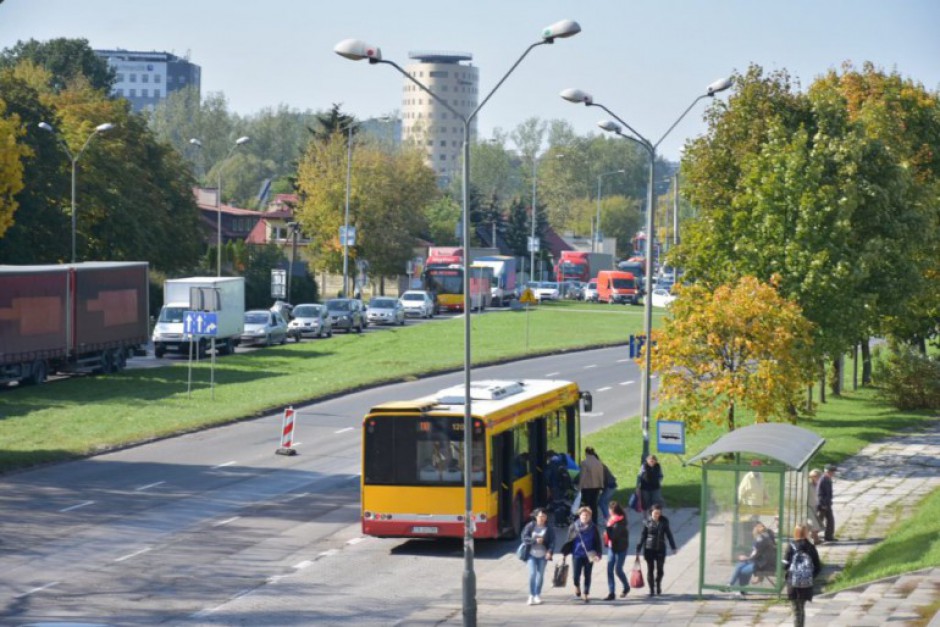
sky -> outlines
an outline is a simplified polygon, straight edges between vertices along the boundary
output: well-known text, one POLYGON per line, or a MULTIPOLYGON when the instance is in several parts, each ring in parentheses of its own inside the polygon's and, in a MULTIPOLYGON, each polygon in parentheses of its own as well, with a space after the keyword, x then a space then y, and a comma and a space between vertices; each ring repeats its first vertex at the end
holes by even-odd
MULTIPOLYGON (((224 92, 230 111, 246 116, 282 104, 298 110, 326 110, 335 102, 357 119, 387 115, 400 109, 402 78, 391 66, 348 61, 332 52, 342 39, 357 38, 380 47, 385 58, 406 66, 409 50, 469 51, 480 73, 480 98, 487 94, 530 44, 539 41, 542 28, 561 19, 573 19, 582 26, 581 34, 532 51, 478 114, 480 139, 490 138, 495 127, 507 132, 531 117, 568 120, 578 134, 601 133, 595 124, 607 116, 599 108, 570 104, 557 95, 566 87, 585 90, 655 144, 709 83, 758 63, 765 71, 786 70, 805 88, 819 76, 849 60, 858 67, 868 60, 885 71, 896 71, 934 91, 940 89, 940 3, 936 0, 650 0, 434 0, 327 2, 311 0, 268 0, 261 2, 217 0, 0 0, 0 49, 28 39, 86 38, 93 48, 164 51, 187 57, 202 68, 202 93, 224 92)), ((702 102, 661 142, 659 154, 676 161, 686 140, 705 133, 702 102)))

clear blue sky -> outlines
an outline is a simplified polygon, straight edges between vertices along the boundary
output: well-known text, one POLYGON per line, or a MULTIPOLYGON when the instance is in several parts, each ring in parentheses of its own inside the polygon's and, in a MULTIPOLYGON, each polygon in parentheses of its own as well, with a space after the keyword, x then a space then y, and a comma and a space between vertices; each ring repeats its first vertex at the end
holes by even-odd
MULTIPOLYGON (((0 47, 5 48, 24 38, 86 37, 94 48, 170 51, 202 66, 202 93, 224 91, 231 110, 244 115, 283 103, 297 109, 325 109, 335 102, 357 117, 385 115, 400 108, 402 78, 391 68, 347 61, 331 51, 342 38, 360 38, 381 47, 385 57, 406 65, 409 50, 447 50, 471 52, 480 71, 482 98, 528 45, 538 40, 541 27, 563 18, 578 20, 583 30, 579 36, 535 49, 480 113, 479 130, 485 139, 496 126, 508 131, 529 117, 567 119, 579 133, 594 132, 604 112, 562 102, 557 93, 568 86, 588 91, 654 142, 709 82, 756 62, 767 70, 786 69, 806 87, 815 77, 849 60, 860 66, 865 60, 910 77, 932 90, 940 89, 940 1, 936 0, 688 0, 564 2, 560 0, 427 0, 336 2, 301 0, 268 0, 264 2, 222 0, 4 0, 0 6, 0 47)), ((703 132, 702 107, 689 115, 662 144, 661 154, 675 160, 685 139, 703 132)))

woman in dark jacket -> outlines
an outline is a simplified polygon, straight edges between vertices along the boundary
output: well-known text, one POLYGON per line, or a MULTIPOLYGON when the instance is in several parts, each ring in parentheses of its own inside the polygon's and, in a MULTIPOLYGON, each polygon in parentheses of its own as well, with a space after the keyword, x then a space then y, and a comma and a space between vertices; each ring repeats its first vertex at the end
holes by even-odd
POLYGON ((671 530, 668 518, 662 515, 662 507, 658 503, 653 505, 650 511, 650 517, 644 521, 640 539, 636 549, 638 557, 642 548, 647 565, 647 579, 650 589, 649 596, 662 593, 661 585, 664 573, 663 569, 666 556, 666 544, 667 540, 675 554, 676 546, 671 530))
POLYGON ((803 627, 805 623, 805 602, 812 601, 814 586, 804 587, 793 587, 791 577, 791 566, 797 551, 803 551, 810 557, 813 563, 813 579, 817 577, 821 570, 821 562, 816 548, 807 538, 807 527, 803 525, 796 525, 793 531, 793 541, 789 542, 783 559, 783 563, 787 571, 788 596, 794 609, 794 626, 803 627))
POLYGON ((626 513, 620 504, 615 501, 610 501, 610 515, 607 521, 605 536, 608 558, 607 574, 609 593, 605 600, 615 600, 616 578, 622 582, 622 590, 621 598, 626 597, 630 590, 624 567, 629 549, 629 533, 626 513))
POLYGON ((583 599, 584 603, 588 603, 592 575, 593 563, 600 560, 600 553, 603 547, 598 527, 593 523, 591 509, 585 506, 580 508, 578 512, 578 519, 573 522, 569 528, 567 540, 562 549, 564 555, 573 554, 573 579, 575 590, 575 596, 583 599), (584 572, 584 585, 582 598, 581 576, 584 572))

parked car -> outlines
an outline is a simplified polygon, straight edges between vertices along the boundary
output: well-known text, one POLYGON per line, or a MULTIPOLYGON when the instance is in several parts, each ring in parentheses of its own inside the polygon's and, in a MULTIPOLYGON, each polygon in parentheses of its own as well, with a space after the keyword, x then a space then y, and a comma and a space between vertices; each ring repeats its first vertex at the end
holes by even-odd
POLYGON ((393 324, 404 325, 405 321, 405 314, 404 307, 398 299, 387 297, 373 297, 370 301, 366 313, 368 322, 378 324, 393 324))
POLYGON ((289 322, 292 317, 292 313, 293 305, 281 300, 277 300, 270 309, 280 314, 284 320, 289 322))
POLYGON ((559 284, 562 298, 570 300, 580 300, 582 296, 582 292, 585 284, 579 281, 567 281, 559 284))
POLYGON ((243 345, 259 345, 269 346, 275 343, 285 344, 288 336, 287 324, 279 312, 268 310, 250 310, 244 313, 244 329, 239 341, 243 345))
POLYGON ((292 309, 293 318, 288 325, 288 331, 290 335, 299 341, 299 337, 314 337, 319 338, 332 336, 332 326, 330 316, 325 305, 318 304, 300 304, 292 309))
POLYGON ((589 302, 597 302, 598 298, 597 281, 596 279, 591 279, 586 285, 582 291, 582 300, 589 302))
POLYGON ((434 316, 435 310, 434 300, 428 292, 420 290, 410 290, 403 293, 399 300, 403 307, 405 315, 410 316, 415 316, 423 318, 430 318, 434 316))
POLYGON ((534 281, 528 283, 527 287, 532 290, 533 294, 539 301, 546 300, 559 300, 560 294, 559 283, 555 282, 549 282, 545 281, 541 282, 534 281))
POLYGON ((654 307, 666 307, 673 302, 677 298, 668 290, 660 288, 652 290, 651 305, 654 307))
POLYGON ((329 313, 331 324, 334 329, 343 329, 348 333, 354 330, 358 333, 362 333, 367 323, 366 322, 362 302, 356 299, 346 298, 336 298, 328 300, 325 304, 329 313))

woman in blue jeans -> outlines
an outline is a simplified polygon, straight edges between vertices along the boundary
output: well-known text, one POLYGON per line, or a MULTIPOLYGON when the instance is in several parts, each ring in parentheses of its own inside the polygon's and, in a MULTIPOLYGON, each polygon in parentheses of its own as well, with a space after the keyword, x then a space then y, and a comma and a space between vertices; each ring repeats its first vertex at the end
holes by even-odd
POLYGON ((603 547, 598 527, 592 522, 592 513, 590 507, 581 507, 578 511, 578 519, 573 522, 569 528, 567 540, 563 547, 563 554, 573 554, 573 579, 575 590, 575 596, 581 598, 587 604, 589 600, 593 564, 601 559, 600 552, 603 547), (582 597, 581 577, 583 572, 584 577, 583 582, 583 595, 582 597))
POLYGON ((607 521, 605 537, 608 556, 607 576, 609 593, 605 600, 611 601, 616 598, 615 591, 617 578, 622 584, 622 591, 621 598, 626 597, 629 592, 630 588, 624 569, 625 563, 629 549, 629 533, 626 513, 620 504, 615 501, 610 501, 610 515, 607 521))
POLYGON ((555 539, 554 532, 552 526, 548 524, 548 516, 544 509, 538 508, 533 513, 534 520, 527 524, 522 533, 522 541, 529 547, 527 563, 529 575, 529 590, 528 605, 537 605, 542 603, 540 596, 544 578, 544 573, 547 562, 551 560, 555 539))
MULTIPOLYGON (((752 576, 757 572, 773 570, 776 557, 776 546, 773 532, 766 528, 763 523, 757 522, 753 529, 754 543, 750 554, 737 556, 739 561, 735 568, 729 583, 730 587, 746 587, 750 582, 752 576)), ((744 594, 742 590, 740 594, 744 594)))

